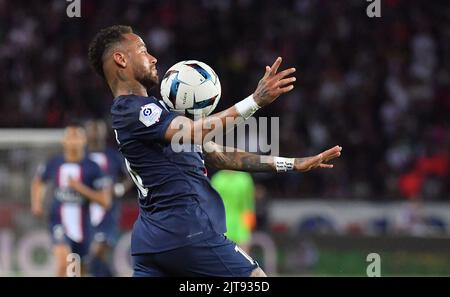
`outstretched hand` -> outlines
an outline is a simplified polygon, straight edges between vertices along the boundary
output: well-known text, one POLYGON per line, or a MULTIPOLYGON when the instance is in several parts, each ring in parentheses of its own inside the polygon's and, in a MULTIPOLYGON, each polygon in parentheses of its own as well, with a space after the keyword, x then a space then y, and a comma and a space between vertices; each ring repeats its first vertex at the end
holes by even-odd
POLYGON ((304 172, 318 167, 321 168, 333 168, 333 164, 328 164, 327 162, 340 156, 341 155, 342 147, 338 145, 325 151, 317 155, 311 157, 301 158, 295 159, 294 170, 304 172))
POLYGON ((265 73, 263 77, 259 82, 257 87, 253 95, 255 102, 261 107, 262 107, 271 103, 281 95, 285 93, 289 92, 295 87, 291 84, 297 79, 294 77, 288 77, 297 70, 294 68, 290 68, 277 73, 279 67, 282 61, 282 57, 278 57, 275 61, 271 67, 266 66, 265 73))

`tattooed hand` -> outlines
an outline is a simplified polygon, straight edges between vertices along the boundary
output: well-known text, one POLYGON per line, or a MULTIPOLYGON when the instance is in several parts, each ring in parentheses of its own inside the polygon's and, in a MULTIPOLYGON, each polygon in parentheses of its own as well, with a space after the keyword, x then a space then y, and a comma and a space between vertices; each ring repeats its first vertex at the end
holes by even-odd
POLYGON ((255 102, 261 107, 262 107, 271 103, 281 95, 290 91, 295 87, 291 84, 297 79, 294 77, 287 77, 297 70, 294 68, 290 68, 278 73, 277 72, 282 60, 279 56, 271 67, 266 66, 266 71, 263 77, 259 82, 257 87, 253 95, 255 102))

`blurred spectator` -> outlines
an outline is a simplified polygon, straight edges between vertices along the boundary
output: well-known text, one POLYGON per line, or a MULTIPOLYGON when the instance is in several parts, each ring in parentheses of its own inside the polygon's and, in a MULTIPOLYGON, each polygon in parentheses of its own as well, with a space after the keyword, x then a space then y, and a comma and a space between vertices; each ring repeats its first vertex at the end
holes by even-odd
POLYGON ((224 93, 217 110, 227 107, 252 92, 266 65, 278 55, 284 56, 284 65, 298 68, 296 91, 259 112, 259 116, 280 116, 280 145, 282 155, 297 156, 311 154, 336 144, 342 145, 345 150, 334 171, 307 174, 288 178, 284 175, 272 178, 268 196, 370 199, 393 199, 402 195, 407 198, 450 199, 448 157, 450 149, 449 116, 450 110, 450 26, 446 13, 448 3, 436 1, 382 1, 382 18, 370 20, 365 13, 366 1, 319 1, 297 0, 282 2, 258 0, 234 1, 105 1, 82 1, 81 18, 68 18, 65 13, 67 3, 63 1, 0 1, 0 118, 0 127, 62 127, 70 118, 108 117, 112 98, 104 84, 87 66, 87 44, 99 29, 112 24, 129 24, 146 39, 150 51, 156 55, 161 74, 179 60, 194 59, 205 61, 219 73, 224 93), (424 153, 424 147, 435 146, 436 152, 424 153), (439 143, 427 134, 439 133, 439 143))

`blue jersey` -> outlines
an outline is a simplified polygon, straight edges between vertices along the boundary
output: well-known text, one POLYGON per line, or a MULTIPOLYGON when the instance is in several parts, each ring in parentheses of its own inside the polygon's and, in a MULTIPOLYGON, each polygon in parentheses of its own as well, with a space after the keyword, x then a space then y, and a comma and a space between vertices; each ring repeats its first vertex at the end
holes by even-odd
POLYGON ((82 161, 76 163, 66 162, 63 156, 57 156, 49 161, 46 165, 38 170, 38 174, 44 182, 53 184, 53 199, 51 204, 50 217, 50 225, 54 241, 61 241, 65 237, 72 241, 77 243, 86 242, 90 240, 91 233, 89 207, 90 203, 88 199, 69 187, 68 184, 70 179, 80 182, 93 189, 100 189, 104 187, 106 181, 100 167, 94 162, 85 157, 82 161))
POLYGON ((119 149, 125 158, 125 162, 132 178, 139 190, 139 216, 133 228, 131 247, 132 254, 160 252, 196 243, 226 231, 224 206, 220 195, 213 189, 207 176, 201 152, 174 152, 170 143, 164 141, 164 135, 170 123, 178 114, 168 111, 163 103, 152 97, 129 95, 115 98, 111 109, 112 117, 112 125, 119 145, 119 149))
POLYGON ((112 183, 120 182, 120 179, 125 175, 124 168, 124 161, 122 157, 119 152, 115 149, 108 147, 101 151, 89 151, 88 154, 89 158, 100 166, 104 174, 111 178, 112 183))
MULTIPOLYGON (((87 154, 91 160, 98 164, 104 174, 109 177, 113 184, 120 181, 120 180, 124 175, 124 163, 123 159, 117 151, 117 150, 111 148, 107 148, 102 151, 91 151, 87 154)), ((107 212, 103 207, 96 203, 91 203, 90 208, 91 223, 95 228, 101 224, 105 224, 112 228, 118 224, 119 216, 118 200, 113 197, 111 206, 107 212)), ((104 228, 101 228, 103 232, 104 228)))

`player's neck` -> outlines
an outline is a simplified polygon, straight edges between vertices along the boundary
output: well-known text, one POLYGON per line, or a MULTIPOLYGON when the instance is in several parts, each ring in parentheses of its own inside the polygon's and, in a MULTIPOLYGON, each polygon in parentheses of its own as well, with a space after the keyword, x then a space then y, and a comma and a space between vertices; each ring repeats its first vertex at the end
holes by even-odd
POLYGON ((116 97, 124 95, 132 95, 143 96, 147 97, 148 96, 146 88, 140 83, 137 81, 116 81, 111 84, 111 86, 112 92, 115 98, 116 97))
POLYGON ((70 151, 66 151, 68 152, 64 152, 64 158, 66 162, 69 162, 76 163, 80 161, 84 158, 84 152, 70 151))

